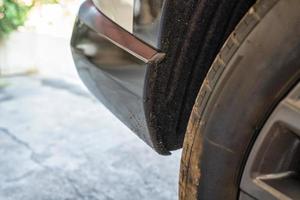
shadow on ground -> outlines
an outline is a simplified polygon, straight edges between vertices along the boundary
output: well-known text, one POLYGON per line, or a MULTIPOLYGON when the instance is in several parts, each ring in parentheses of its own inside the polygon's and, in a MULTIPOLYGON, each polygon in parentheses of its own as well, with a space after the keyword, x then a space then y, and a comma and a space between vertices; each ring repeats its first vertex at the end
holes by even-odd
POLYGON ((98 102, 86 91, 79 86, 57 79, 49 79, 36 76, 24 77, 1 78, 2 84, 0 90, 0 200, 7 200, 112 200, 140 200, 144 199, 167 200, 177 199, 177 186, 180 151, 169 157, 162 157, 156 154, 135 136, 102 105, 98 102))

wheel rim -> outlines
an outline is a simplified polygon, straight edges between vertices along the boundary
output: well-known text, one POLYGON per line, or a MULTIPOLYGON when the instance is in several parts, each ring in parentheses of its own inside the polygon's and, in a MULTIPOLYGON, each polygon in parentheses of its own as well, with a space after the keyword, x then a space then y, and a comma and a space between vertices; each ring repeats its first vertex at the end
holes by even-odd
POLYGON ((242 178, 241 185, 241 191, 240 200, 262 199, 265 200, 274 199, 289 200, 300 199, 300 82, 292 91, 275 109, 263 128, 254 144, 253 148, 248 159, 242 178))

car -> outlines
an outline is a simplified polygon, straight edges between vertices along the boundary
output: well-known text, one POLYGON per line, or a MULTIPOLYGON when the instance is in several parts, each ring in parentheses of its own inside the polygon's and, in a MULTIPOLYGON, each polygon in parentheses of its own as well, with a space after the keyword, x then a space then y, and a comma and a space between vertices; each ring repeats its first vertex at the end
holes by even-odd
POLYGON ((179 199, 186 200, 200 199, 205 200, 300 199, 300 32, 300 0, 179 0, 175 1, 167 0, 86 0, 81 7, 74 28, 71 44, 72 54, 80 77, 93 94, 113 113, 150 147, 161 155, 170 155, 172 151, 183 148, 182 153, 179 186, 179 199))

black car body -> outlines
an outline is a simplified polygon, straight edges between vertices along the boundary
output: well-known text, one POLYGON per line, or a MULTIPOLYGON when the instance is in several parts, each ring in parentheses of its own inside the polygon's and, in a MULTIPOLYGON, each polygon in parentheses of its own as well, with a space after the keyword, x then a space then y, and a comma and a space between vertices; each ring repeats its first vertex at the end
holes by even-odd
POLYGON ((181 200, 202 199, 239 199, 244 200, 265 199, 300 199, 300 156, 300 128, 300 84, 300 0, 294 0, 116 0, 112 1, 98 0, 87 0, 81 6, 72 39, 72 51, 79 74, 88 87, 100 101, 145 142, 159 153, 165 155, 183 146, 179 186, 179 196, 181 200))
POLYGON ((204 1, 203 5, 194 0, 180 1, 154 0, 130 0, 109 2, 100 0, 88 0, 81 6, 74 30, 72 41, 72 52, 79 74, 88 87, 101 102, 105 105, 124 123, 143 140, 160 154, 167 154, 171 151, 181 148, 190 114, 198 92, 210 65, 225 40, 244 13, 254 1, 248 0, 238 4, 214 1, 204 1), (197 16, 197 9, 203 9, 209 7, 211 8, 197 16), (221 9, 231 9, 232 12, 221 13, 221 9), (200 52, 204 52, 201 57, 197 56, 200 52), (195 66, 200 64, 200 68, 195 66))

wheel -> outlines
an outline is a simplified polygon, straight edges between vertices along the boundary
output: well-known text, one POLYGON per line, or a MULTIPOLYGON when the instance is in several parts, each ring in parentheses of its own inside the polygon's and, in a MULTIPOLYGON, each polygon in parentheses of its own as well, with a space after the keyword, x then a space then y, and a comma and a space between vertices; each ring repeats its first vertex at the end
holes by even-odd
MULTIPOLYGON (((241 21, 229 38, 216 58, 200 90, 191 115, 185 138, 181 163, 179 196, 181 200, 192 200, 196 199, 207 200, 266 199, 298 199, 300 192, 299 172, 300 166, 299 157, 300 147, 299 134, 276 134, 275 128, 270 134, 266 134, 263 127, 271 123, 269 118, 276 108, 285 98, 290 99, 289 92, 300 82, 300 0, 260 0, 253 6, 241 21), (279 185, 287 185, 286 179, 296 176, 288 185, 291 191, 280 189, 279 185), (259 180, 264 183, 262 188, 256 184, 259 180), (276 180, 276 184, 269 180, 276 180)), ((284 121, 294 120, 293 124, 300 124, 300 118, 295 118, 296 114, 284 121)), ((289 128, 277 128, 283 132, 289 128)))

